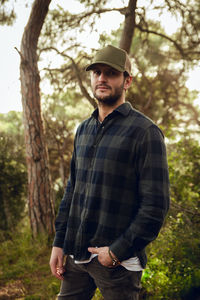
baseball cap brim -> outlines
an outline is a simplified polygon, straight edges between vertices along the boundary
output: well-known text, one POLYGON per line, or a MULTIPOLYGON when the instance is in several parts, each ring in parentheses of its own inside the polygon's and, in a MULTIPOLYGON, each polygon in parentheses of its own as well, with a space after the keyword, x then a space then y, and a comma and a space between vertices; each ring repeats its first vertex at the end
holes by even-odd
POLYGON ((94 63, 93 63, 86 67, 86 71, 88 71, 94 69, 94 67, 98 64, 102 64, 107 65, 115 69, 120 72, 124 72, 127 71, 123 68, 115 64, 113 64, 109 62, 101 60, 102 61, 97 61, 94 63))

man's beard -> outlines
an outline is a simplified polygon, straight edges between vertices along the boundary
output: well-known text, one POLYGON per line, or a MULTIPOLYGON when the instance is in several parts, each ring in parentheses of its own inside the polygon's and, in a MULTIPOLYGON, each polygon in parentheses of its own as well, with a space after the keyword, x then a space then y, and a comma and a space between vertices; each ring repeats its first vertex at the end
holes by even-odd
MULTIPOLYGON (((102 97, 97 95, 96 92, 96 88, 95 91, 93 93, 95 98, 101 103, 103 103, 109 106, 111 106, 115 104, 121 97, 123 92, 124 86, 124 82, 120 87, 116 88, 113 95, 103 96, 102 97)), ((99 86, 95 87, 98 88, 98 87, 99 86)))

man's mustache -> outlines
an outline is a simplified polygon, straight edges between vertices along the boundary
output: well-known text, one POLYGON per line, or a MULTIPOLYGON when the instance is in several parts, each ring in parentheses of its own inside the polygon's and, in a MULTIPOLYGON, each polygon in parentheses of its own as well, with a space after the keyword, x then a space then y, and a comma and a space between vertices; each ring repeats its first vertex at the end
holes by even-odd
POLYGON ((111 87, 105 84, 98 84, 100 85, 96 85, 95 90, 99 88, 103 88, 102 87, 104 88, 111 89, 111 87))

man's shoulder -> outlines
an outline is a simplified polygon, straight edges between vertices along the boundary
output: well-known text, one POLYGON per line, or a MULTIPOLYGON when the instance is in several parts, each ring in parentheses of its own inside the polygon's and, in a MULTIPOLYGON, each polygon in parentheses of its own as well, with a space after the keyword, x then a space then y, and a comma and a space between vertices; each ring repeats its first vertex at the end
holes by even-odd
POLYGON ((137 130, 142 132, 144 133, 148 130, 155 130, 160 132, 163 137, 163 133, 162 131, 156 123, 150 118, 141 112, 131 106, 131 109, 130 109, 127 122, 132 126, 136 128, 137 128, 137 130))
POLYGON ((153 126, 157 126, 154 121, 144 114, 138 110, 134 108, 131 106, 130 112, 129 115, 130 120, 132 120, 133 124, 142 128, 145 128, 153 126))

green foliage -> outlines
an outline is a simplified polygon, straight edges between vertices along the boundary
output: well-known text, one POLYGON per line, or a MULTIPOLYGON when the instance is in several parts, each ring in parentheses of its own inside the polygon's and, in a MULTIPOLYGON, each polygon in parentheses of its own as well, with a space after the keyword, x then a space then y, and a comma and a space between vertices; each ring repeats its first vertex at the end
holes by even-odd
POLYGON ((69 89, 67 92, 55 92, 51 95, 48 95, 44 104, 44 108, 43 113, 45 122, 47 142, 48 146, 52 179, 55 187, 55 190, 59 192, 61 186, 65 186, 69 173, 69 165, 71 158, 73 148, 73 144, 75 129, 81 121, 88 117, 92 113, 91 107, 88 102, 80 97, 80 94, 75 91, 69 89))
POLYGON ((148 266, 143 275, 143 284, 148 293, 153 296, 147 299, 154 299, 156 293, 156 299, 180 299, 192 291, 192 289, 199 288, 200 276, 200 225, 199 221, 200 217, 199 211, 200 203, 200 147, 197 141, 188 138, 180 141, 173 145, 169 145, 169 165, 171 188, 171 208, 165 225, 158 238, 149 248, 149 259, 148 266))
MULTIPOLYGON (((2 243, 0 249, 0 259, 1 263, 0 268, 0 285, 1 289, 0 296, 1 299, 7 299, 6 296, 10 299, 39 300, 54 300, 59 291, 60 285, 60 281, 51 275, 49 264, 49 261, 51 249, 51 244, 47 236, 41 236, 34 240, 32 237, 30 228, 26 219, 16 227, 16 232, 13 234, 11 239, 2 243)), ((102 300, 99 290, 97 290, 93 300, 102 300)))
POLYGON ((14 7, 11 8, 13 9, 8 9, 7 4, 10 0, 0 0, 0 25, 9 25, 7 26, 13 25, 14 20, 16 19, 16 15, 14 9, 14 7))
POLYGON ((91 299, 94 300, 103 300, 104 298, 102 296, 101 291, 100 293, 99 289, 97 289, 93 298, 91 299))
POLYGON ((24 131, 23 129, 22 118, 22 114, 21 112, 11 111, 6 114, 0 114, 0 128, 1 132, 5 132, 14 136, 16 136, 16 140, 18 140, 18 146, 20 146, 22 148, 24 138, 23 135, 24 131))
POLYGON ((1 262, 0 269, 0 286, 9 286, 9 292, 12 299, 22 299, 31 300, 29 299, 39 300, 54 299, 59 290, 59 281, 50 274, 49 263, 48 263, 50 255, 51 247, 46 236, 41 236, 33 240, 30 229, 27 223, 27 219, 24 223, 20 223, 12 237, 12 239, 2 243, 0 249, 0 258, 1 262))
POLYGON ((9 236, 9 233, 15 230, 15 226, 23 216, 24 214, 25 203, 26 185, 27 180, 25 162, 24 145, 23 147, 22 138, 20 132, 20 127, 15 127, 19 120, 15 113, 11 112, 13 113, 6 115, 0 115, 0 183, 1 181, 0 190, 0 241, 4 238, 9 236), (10 117, 13 120, 10 123, 10 117))
MULTIPOLYGON (((163 37, 150 34, 147 36, 136 30, 135 35, 133 39, 131 51, 131 56, 133 56, 133 83, 128 91, 126 99, 131 102, 134 107, 148 116, 162 128, 166 136, 173 138, 174 134, 174 129, 177 131, 186 125, 192 124, 194 130, 194 125, 198 123, 198 117, 200 113, 199 109, 193 105, 198 93, 194 91, 189 91, 185 84, 187 77, 187 73, 183 61, 180 61, 180 57, 171 53, 168 49, 171 49, 171 44, 163 37)), ((149 22, 149 26, 153 28, 158 28, 158 23, 153 23, 149 22)), ((162 28, 160 28, 160 33, 164 32, 162 28)))
MULTIPOLYGON (((193 59, 199 52, 199 40, 197 36, 199 20, 199 5, 196 0, 194 9, 190 1, 186 6, 183 1, 175 1, 170 4, 167 2, 161 6, 154 1, 149 4, 141 7, 139 1, 136 13, 136 24, 130 52, 133 68, 133 84, 127 93, 126 98, 134 107, 148 116, 161 127, 167 137, 173 138, 174 132, 185 126, 193 125, 193 130, 196 130, 195 126, 199 123, 199 109, 193 104, 198 94, 196 91, 191 92, 186 86, 187 74, 188 70, 192 65, 197 63, 197 59, 193 59), (179 30, 171 36, 167 35, 161 25, 158 18, 150 19, 148 16, 150 11, 157 14, 169 11, 172 16, 179 17, 182 21, 179 34, 179 30), (194 17, 189 24, 185 21, 192 16, 194 17), (192 39, 189 32, 194 32, 194 39, 192 39), (185 46, 190 43, 190 50, 185 46), (179 44, 175 43, 179 39, 179 44), (184 42, 186 39, 188 43, 184 42)), ((98 5, 95 6, 91 1, 82 1, 84 8, 80 15, 71 13, 65 9, 50 11, 47 19, 44 25, 40 48, 42 49, 44 44, 49 46, 41 53, 47 55, 46 51, 52 51, 57 52, 60 58, 60 62, 56 67, 50 63, 45 75, 55 89, 71 94, 71 89, 75 90, 78 96, 89 100, 89 96, 80 89, 81 84, 87 91, 90 90, 90 82, 88 77, 85 73, 85 67, 91 60, 95 49, 91 49, 91 54, 80 42, 76 40, 76 30, 86 32, 96 29, 96 17, 100 17, 104 12, 111 13, 108 2, 103 8, 103 1, 99 1, 98 5), (78 70, 78 75, 72 62, 72 57, 78 70)), ((109 35, 105 32, 100 34, 99 43, 101 48, 107 44, 119 45, 124 24, 119 24, 119 28, 112 31, 109 35)), ((115 6, 114 10, 121 14, 124 10, 122 1, 122 7, 118 10, 115 6)))
MULTIPOLYGON (((187 70, 185 70, 185 63, 180 59, 180 55, 174 53, 173 47, 170 41, 166 40, 164 36, 145 33, 136 28, 132 42, 130 54, 132 61, 132 66, 133 82, 126 95, 126 100, 130 102, 134 107, 148 116, 157 124, 161 127, 167 137, 173 138, 174 134, 174 129, 178 132, 179 128, 183 128, 186 124, 193 124, 193 130, 197 130, 194 125, 198 123, 199 109, 192 104, 198 95, 197 91, 189 91, 185 84, 187 77, 187 70)), ((122 32, 121 26, 118 30, 112 32, 110 36, 103 34, 100 37, 100 44, 102 48, 107 42, 117 46, 122 32)), ((158 31, 163 35, 165 32, 158 22, 149 21, 148 26, 149 30, 158 31)))

